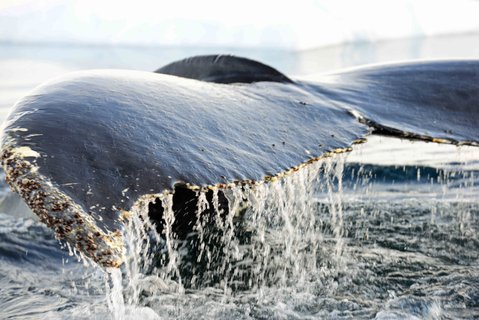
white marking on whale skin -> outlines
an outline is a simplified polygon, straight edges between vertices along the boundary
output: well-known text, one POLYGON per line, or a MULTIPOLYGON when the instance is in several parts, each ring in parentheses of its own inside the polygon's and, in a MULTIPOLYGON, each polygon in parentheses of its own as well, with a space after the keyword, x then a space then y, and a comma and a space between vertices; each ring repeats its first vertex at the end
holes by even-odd
POLYGON ((349 109, 348 111, 359 121, 363 120, 364 118, 357 110, 349 109))
MULTIPOLYGON (((38 133, 36 134, 30 134, 24 137, 27 139, 34 137, 43 136, 43 134, 38 133)), ((28 131, 28 129, 24 130, 18 130, 21 131, 28 131)))
POLYGON ((69 182, 71 183, 64 183, 60 185, 62 186, 68 186, 77 185, 80 183, 69 182))
POLYGON ((9 130, 12 132, 20 132, 18 131, 22 132, 26 132, 29 130, 26 128, 13 128, 9 130))
MULTIPOLYGON (((23 147, 18 147, 11 150, 11 152, 22 158, 28 157, 32 157, 36 158, 40 157, 40 154, 29 147, 25 146, 21 146, 23 147)), ((26 129, 24 130, 17 130, 20 131, 26 131, 26 129)))

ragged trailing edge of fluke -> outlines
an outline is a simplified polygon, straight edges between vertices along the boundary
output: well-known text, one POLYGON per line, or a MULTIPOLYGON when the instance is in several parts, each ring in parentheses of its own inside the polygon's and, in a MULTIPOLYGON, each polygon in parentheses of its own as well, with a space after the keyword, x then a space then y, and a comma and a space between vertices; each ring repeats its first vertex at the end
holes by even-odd
MULTIPOLYGON (((2 165, 6 175, 6 180, 11 189, 22 197, 39 219, 55 232, 55 236, 61 240, 65 240, 82 254, 105 268, 119 268, 125 260, 125 245, 121 229, 105 232, 98 227, 93 218, 69 197, 63 193, 50 181, 39 173, 34 161, 30 161, 26 158, 34 159, 41 155, 27 147, 15 147, 12 141, 5 141, 3 145, 0 154, 2 165)), ((273 183, 284 177, 294 173, 308 165, 339 153, 350 152, 352 147, 337 149, 326 153, 319 157, 312 158, 297 166, 273 176, 266 176, 261 181, 249 180, 236 181, 229 183, 220 183, 215 185, 199 186, 186 183, 185 187, 198 193, 210 190, 229 189, 238 186, 248 186, 253 187, 266 183, 273 183)), ((148 210, 148 205, 158 199, 162 202, 167 195, 173 194, 175 190, 165 190, 161 193, 147 194, 140 196, 129 211, 121 211, 120 220, 126 223, 132 215, 139 212, 146 215, 148 210)), ((353 144, 364 143, 364 138, 353 142, 353 144)))
POLYGON ((424 135, 410 132, 402 131, 394 128, 381 125, 376 122, 369 120, 365 118, 357 112, 353 113, 360 123, 367 125, 373 129, 373 134, 388 136, 390 136, 402 139, 413 140, 417 140, 426 142, 430 142, 440 144, 449 144, 457 146, 470 146, 477 147, 479 146, 479 142, 471 140, 460 140, 440 138, 433 137, 428 135, 424 135))
MULTIPOLYGON (((11 189, 22 197, 39 219, 54 231, 57 238, 65 240, 81 253, 101 266, 107 268, 113 267, 117 268, 121 266, 125 260, 125 244, 123 239, 122 230, 117 230, 105 232, 98 227, 93 218, 69 197, 63 193, 50 181, 39 173, 35 164, 35 160, 30 161, 26 158, 34 159, 41 155, 27 147, 15 147, 12 140, 4 143, 0 152, 2 165, 6 175, 6 180, 11 189)), ((187 183, 183 186, 198 193, 213 190, 229 189, 239 186, 255 187, 264 183, 273 183, 302 169, 311 164, 334 155, 352 151, 352 147, 337 149, 325 153, 319 157, 311 158, 299 165, 272 176, 266 176, 261 180, 239 180, 228 183, 219 183, 215 185, 200 186, 187 183)), ((147 194, 140 196, 129 211, 121 211, 120 220, 126 223, 132 215, 139 212, 146 215, 148 211, 148 205, 158 199, 162 201, 167 196, 175 191, 168 188, 161 193, 147 194)), ((367 139, 358 139, 351 144, 353 145, 365 143, 367 139)), ((452 141, 440 141, 431 137, 430 141, 441 143, 455 143, 452 141)))

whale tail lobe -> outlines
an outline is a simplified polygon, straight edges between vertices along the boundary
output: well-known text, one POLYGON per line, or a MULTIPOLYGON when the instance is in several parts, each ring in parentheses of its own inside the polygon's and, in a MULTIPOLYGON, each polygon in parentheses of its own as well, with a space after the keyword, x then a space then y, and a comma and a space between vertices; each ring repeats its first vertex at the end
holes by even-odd
POLYGON ((362 122, 374 128, 373 133, 384 134, 408 138, 457 144, 479 145, 479 60, 451 60, 449 61, 415 62, 411 63, 384 65, 356 69, 331 75, 329 79, 317 87, 318 93, 334 101, 342 103, 353 110, 362 122))

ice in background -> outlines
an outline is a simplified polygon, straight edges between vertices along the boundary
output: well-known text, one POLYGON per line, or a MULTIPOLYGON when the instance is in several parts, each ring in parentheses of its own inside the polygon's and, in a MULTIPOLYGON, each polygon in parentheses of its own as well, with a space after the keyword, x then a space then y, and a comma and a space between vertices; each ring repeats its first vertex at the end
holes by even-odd
POLYGON ((247 0, 232 3, 218 0, 192 1, 183 0, 171 1, 139 0, 135 1, 95 0, 3 0, 0 4, 0 41, 12 43, 33 43, 46 44, 57 43, 111 45, 187 46, 279 48, 291 50, 304 50, 347 42, 372 41, 410 37, 465 33, 479 30, 479 2, 471 0, 439 1, 433 0, 399 0, 393 1, 371 0, 356 1, 346 0, 329 1, 321 0, 308 0, 283 2, 270 0, 261 1, 247 0))

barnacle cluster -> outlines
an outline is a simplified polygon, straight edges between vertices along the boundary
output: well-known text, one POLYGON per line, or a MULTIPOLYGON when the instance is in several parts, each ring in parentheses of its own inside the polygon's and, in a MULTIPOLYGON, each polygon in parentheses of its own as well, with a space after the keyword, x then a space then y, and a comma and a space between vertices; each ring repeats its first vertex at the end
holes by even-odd
POLYGON ((38 153, 26 147, 15 147, 13 143, 4 143, 0 154, 0 158, 6 175, 6 180, 12 190, 18 193, 37 216, 44 223, 54 231, 57 238, 66 240, 88 258, 105 267, 118 267, 124 262, 123 242, 121 232, 117 230, 113 231, 104 231, 99 228, 94 219, 69 197, 56 188, 49 180, 38 172, 38 167, 34 164, 35 158, 40 156, 38 153))

